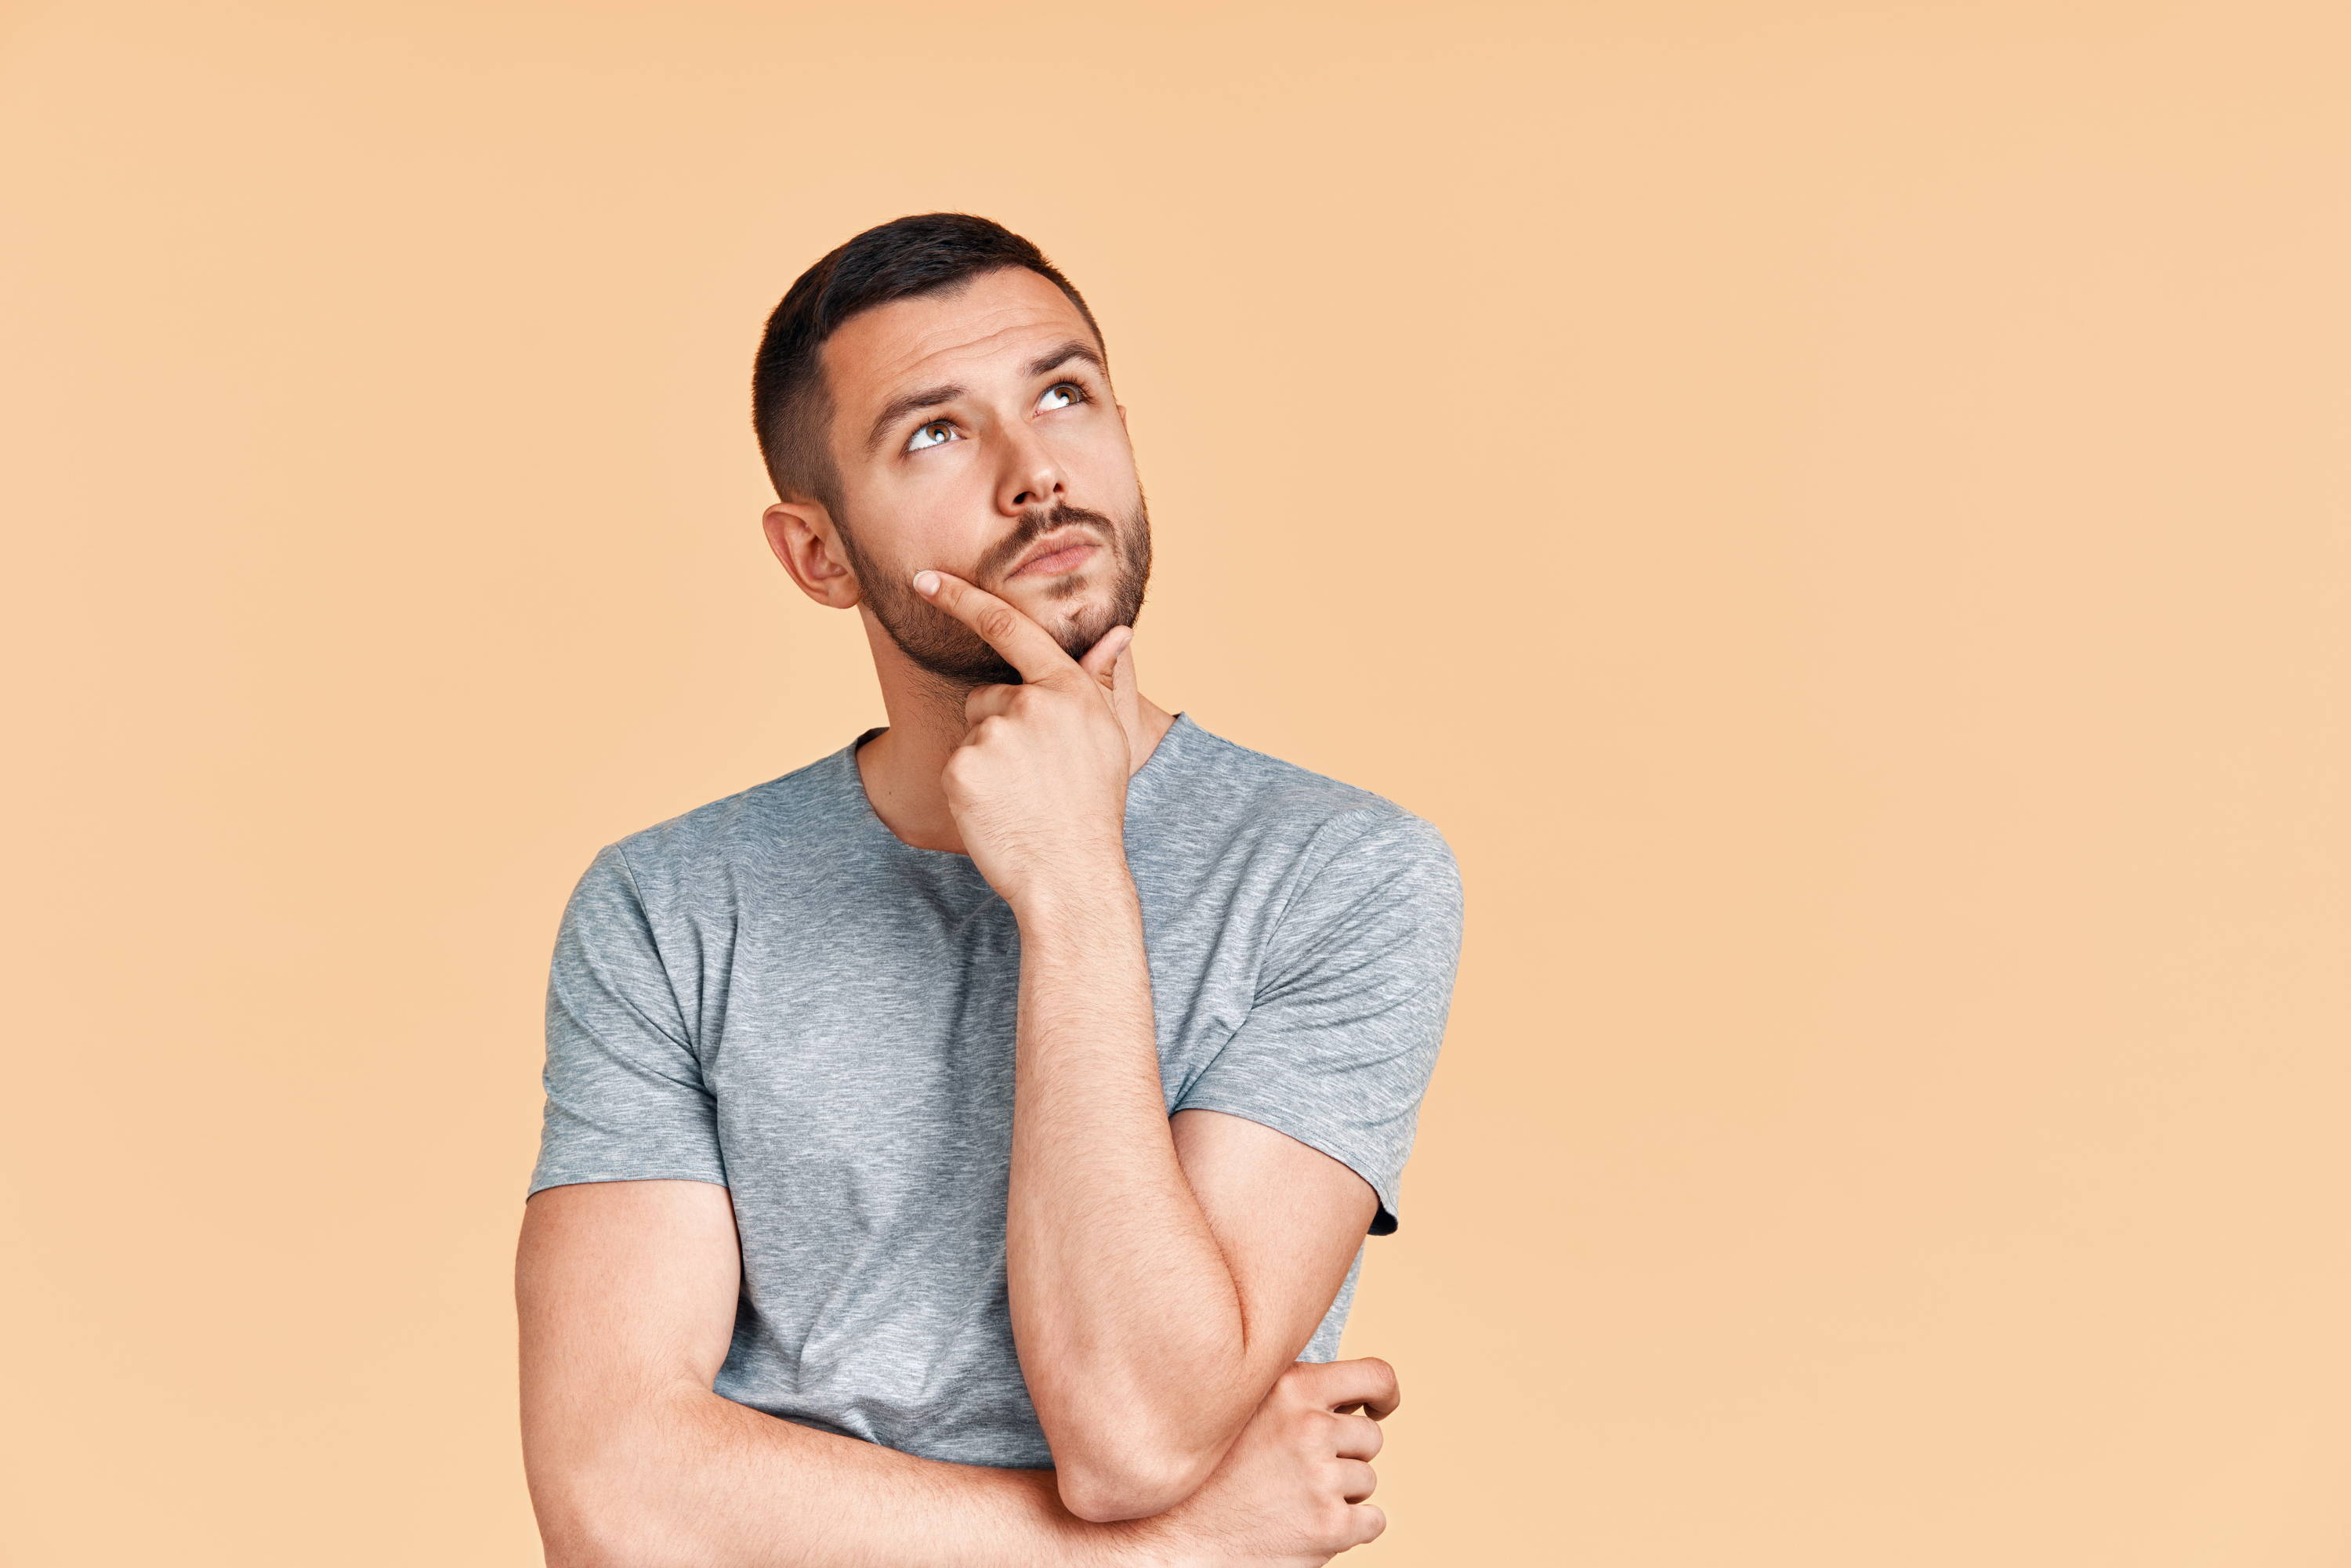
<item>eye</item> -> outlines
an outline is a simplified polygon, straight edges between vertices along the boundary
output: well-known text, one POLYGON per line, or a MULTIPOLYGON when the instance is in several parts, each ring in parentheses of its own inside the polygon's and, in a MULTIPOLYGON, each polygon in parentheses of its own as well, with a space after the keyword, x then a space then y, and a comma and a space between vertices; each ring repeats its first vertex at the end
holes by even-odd
POLYGON ((914 451, 961 438, 949 420, 938 420, 926 424, 914 432, 908 441, 905 450, 914 451))
POLYGON ((1050 388, 1040 401, 1040 409, 1053 410, 1073 406, 1088 400, 1088 395, 1083 388, 1076 383, 1065 382, 1050 388))

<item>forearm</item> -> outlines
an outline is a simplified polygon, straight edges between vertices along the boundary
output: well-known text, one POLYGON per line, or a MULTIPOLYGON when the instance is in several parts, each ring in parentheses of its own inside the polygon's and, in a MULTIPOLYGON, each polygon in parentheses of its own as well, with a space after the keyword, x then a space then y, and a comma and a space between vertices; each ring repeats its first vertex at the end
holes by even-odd
MULTIPOLYGON (((1264 1390, 1247 1387, 1248 1322, 1232 1275, 1176 1154, 1159 1069, 1147 955, 1135 889, 1123 864, 1078 886, 1029 898, 1019 911, 1021 946, 1015 1100, 1007 1230, 1009 1305, 1025 1377, 1067 1484, 1094 1471, 1151 1490, 1154 1469, 1166 1486, 1198 1478, 1244 1423, 1264 1390)), ((1093 1517, 1122 1517, 1080 1503, 1093 1517)))
POLYGON ((1053 1471, 963 1465, 928 1459, 766 1415, 708 1390, 686 1386, 637 1404, 601 1428, 595 1458, 557 1468, 559 1479, 537 1485, 551 1568, 1091 1568, 1155 1562, 1155 1522, 1093 1523, 1076 1518, 1059 1501, 1053 1471))

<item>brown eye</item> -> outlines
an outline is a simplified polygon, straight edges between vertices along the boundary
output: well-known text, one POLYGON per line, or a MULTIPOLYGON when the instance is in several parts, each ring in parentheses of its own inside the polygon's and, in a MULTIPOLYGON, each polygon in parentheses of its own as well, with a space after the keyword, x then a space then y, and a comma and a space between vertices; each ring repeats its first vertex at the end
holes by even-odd
POLYGON ((1084 400, 1084 391, 1074 383, 1064 382, 1049 389, 1040 401, 1040 408, 1056 409, 1072 406, 1084 400))
POLYGON ((906 450, 913 451, 945 443, 956 438, 951 422, 942 420, 934 422, 918 429, 909 440, 906 450))

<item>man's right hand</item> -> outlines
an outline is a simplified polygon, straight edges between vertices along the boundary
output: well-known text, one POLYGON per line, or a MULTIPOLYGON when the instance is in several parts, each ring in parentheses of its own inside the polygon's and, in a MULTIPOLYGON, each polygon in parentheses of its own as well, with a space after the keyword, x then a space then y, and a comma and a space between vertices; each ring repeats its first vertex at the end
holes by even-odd
POLYGON ((1323 1364, 1299 1362, 1286 1369, 1209 1478, 1191 1498, 1166 1512, 1134 1522, 1134 1552, 1127 1561, 1157 1568, 1318 1568, 1341 1552, 1376 1538, 1386 1526, 1383 1510, 1366 1501, 1377 1481, 1370 1462, 1383 1446, 1379 1422, 1396 1408, 1401 1396, 1394 1369, 1375 1357, 1323 1364))

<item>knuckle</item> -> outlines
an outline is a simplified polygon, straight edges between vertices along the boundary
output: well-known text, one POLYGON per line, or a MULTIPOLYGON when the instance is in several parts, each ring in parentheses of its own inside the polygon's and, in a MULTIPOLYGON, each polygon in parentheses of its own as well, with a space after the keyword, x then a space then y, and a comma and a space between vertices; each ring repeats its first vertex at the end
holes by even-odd
POLYGON ((975 623, 977 628, 984 637, 993 640, 1010 634, 1015 623, 1013 615, 1008 607, 995 605, 981 611, 975 623))
POLYGON ((1373 1468, 1365 1461, 1342 1458, 1332 1462, 1326 1475, 1325 1485, 1346 1503, 1356 1503, 1368 1500, 1376 1490, 1377 1479, 1373 1468))

